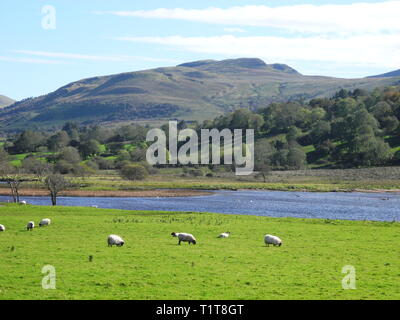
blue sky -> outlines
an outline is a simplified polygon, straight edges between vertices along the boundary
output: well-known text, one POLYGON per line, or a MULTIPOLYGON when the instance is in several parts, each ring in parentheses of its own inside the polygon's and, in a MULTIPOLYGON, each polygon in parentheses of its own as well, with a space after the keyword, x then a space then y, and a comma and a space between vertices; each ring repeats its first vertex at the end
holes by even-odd
POLYGON ((162 66, 170 66, 189 61, 204 59, 222 59, 240 57, 258 57, 269 63, 287 63, 302 73, 352 78, 387 72, 400 68, 400 23, 398 17, 400 10, 400 1, 324 1, 297 0, 287 1, 276 0, 264 1, 257 0, 171 1, 88 0, 82 1, 58 0, 0 0, 0 71, 0 94, 19 99, 48 93, 70 82, 87 77, 139 70, 162 66), (43 28, 42 23, 51 21, 53 16, 55 22, 54 30, 43 28), (49 17, 49 11, 41 12, 46 4, 55 9, 55 15, 49 17))

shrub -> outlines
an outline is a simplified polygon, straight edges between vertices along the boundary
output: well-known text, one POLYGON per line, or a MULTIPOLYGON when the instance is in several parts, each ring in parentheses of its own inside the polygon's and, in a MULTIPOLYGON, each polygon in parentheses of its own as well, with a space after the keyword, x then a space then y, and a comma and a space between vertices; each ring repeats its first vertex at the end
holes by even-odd
POLYGON ((125 179, 134 181, 137 180, 141 180, 145 179, 148 174, 147 170, 141 165, 135 164, 128 164, 130 165, 125 165, 120 171, 120 173, 121 177, 125 179))

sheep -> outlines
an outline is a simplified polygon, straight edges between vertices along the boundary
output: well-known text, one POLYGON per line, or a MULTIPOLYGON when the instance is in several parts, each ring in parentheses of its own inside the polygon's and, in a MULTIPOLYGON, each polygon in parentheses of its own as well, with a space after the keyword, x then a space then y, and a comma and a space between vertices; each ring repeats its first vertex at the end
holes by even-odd
POLYGON ((42 219, 39 224, 39 227, 46 226, 50 225, 51 224, 51 220, 47 218, 43 219, 42 219))
POLYGON ((227 232, 222 233, 216 238, 228 238, 230 236, 230 232, 229 231, 227 232))
POLYGON ((119 247, 124 245, 125 243, 125 242, 120 236, 116 235, 109 235, 107 241, 109 247, 115 245, 119 247))
POLYGON ((96 205, 91 205, 91 208, 98 208, 98 206, 96 205))
POLYGON ((26 227, 27 229, 27 231, 32 231, 35 226, 35 225, 34 221, 29 221, 31 222, 28 222, 26 227))
POLYGON ((264 241, 267 246, 269 246, 269 244, 273 244, 275 246, 280 246, 282 245, 282 241, 279 237, 272 235, 267 234, 264 238, 264 241))
POLYGON ((192 242, 195 246, 196 242, 196 240, 194 236, 192 234, 184 233, 179 233, 173 232, 170 234, 174 237, 178 237, 179 241, 178 243, 180 246, 181 242, 188 242, 189 246, 192 242))
POLYGON ((6 229, 4 225, 0 224, 0 232, 4 232, 6 229))
POLYGON ((21 203, 19 204, 23 205, 27 205, 27 202, 24 200, 23 200, 19 202, 21 203))

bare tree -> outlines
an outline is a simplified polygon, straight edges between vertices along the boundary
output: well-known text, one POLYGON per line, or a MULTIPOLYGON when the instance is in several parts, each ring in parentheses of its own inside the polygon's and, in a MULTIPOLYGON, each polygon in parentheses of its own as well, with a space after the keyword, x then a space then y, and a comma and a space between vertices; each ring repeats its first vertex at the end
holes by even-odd
POLYGON ((68 181, 60 174, 54 174, 47 176, 44 181, 45 187, 49 190, 51 198, 52 203, 53 207, 57 205, 57 197, 60 191, 62 191, 66 189, 69 185, 68 181))
POLYGON ((23 168, 29 173, 30 173, 34 174, 38 182, 42 182, 43 178, 47 175, 53 172, 54 169, 51 163, 44 162, 36 158, 30 157, 23 159, 23 168))
POLYGON ((14 203, 19 203, 20 199, 20 191, 23 182, 29 181, 33 181, 33 179, 28 177, 24 175, 24 170, 21 168, 12 166, 7 162, 3 162, 0 166, 0 181, 5 182, 9 186, 14 203))

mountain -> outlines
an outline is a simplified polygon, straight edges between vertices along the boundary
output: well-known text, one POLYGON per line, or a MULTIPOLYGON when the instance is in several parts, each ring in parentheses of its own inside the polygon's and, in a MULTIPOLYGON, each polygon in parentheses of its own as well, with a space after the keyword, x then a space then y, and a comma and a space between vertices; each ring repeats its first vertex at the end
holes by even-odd
POLYGON ((395 77, 400 77, 400 69, 386 73, 378 75, 370 76, 367 78, 378 78, 395 77))
POLYGON ((14 100, 10 98, 3 95, 0 95, 0 108, 2 108, 12 104, 15 102, 14 100))
POLYGON ((89 78, 70 83, 49 94, 20 101, 0 111, 0 131, 11 131, 29 127, 42 129, 60 126, 65 122, 70 120, 85 124, 112 124, 144 120, 148 121, 173 119, 198 120, 212 119, 219 115, 242 107, 253 109, 270 104, 271 102, 303 99, 307 100, 317 97, 329 97, 342 88, 352 90, 356 88, 368 89, 400 83, 400 78, 381 78, 343 79, 328 77, 303 75, 285 64, 266 64, 263 60, 252 58, 217 60, 205 60, 186 63, 177 66, 89 78))

